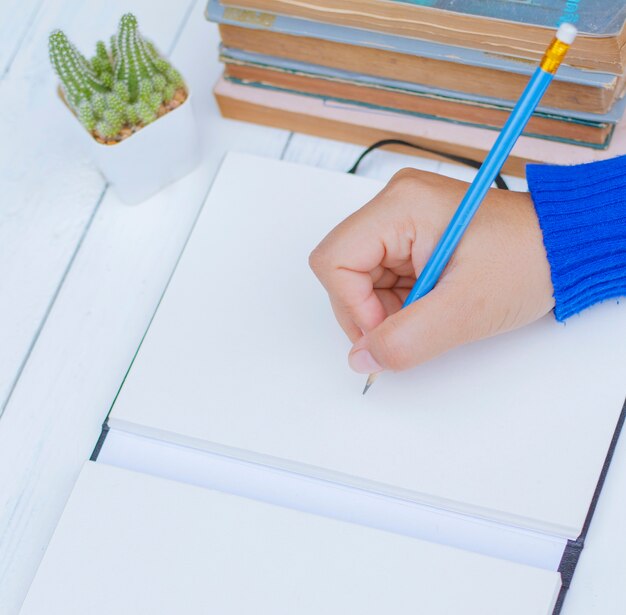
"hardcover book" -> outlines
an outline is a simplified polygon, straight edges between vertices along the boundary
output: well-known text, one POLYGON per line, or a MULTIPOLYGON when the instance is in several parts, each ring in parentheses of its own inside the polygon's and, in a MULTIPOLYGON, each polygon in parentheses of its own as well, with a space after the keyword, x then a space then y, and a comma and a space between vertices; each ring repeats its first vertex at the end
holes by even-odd
POLYGON ((92 463, 84 469, 26 601, 22 615, 44 613, 239 613, 414 613, 416 608, 430 615, 550 615, 563 603, 623 420, 626 306, 607 302, 562 325, 550 315, 525 329, 463 347, 405 374, 385 373, 368 396, 362 397, 363 377, 350 372, 345 358, 349 345, 334 318, 325 293, 306 264, 311 250, 333 226, 373 197, 383 187, 379 181, 240 154, 230 154, 225 160, 115 402, 92 463))

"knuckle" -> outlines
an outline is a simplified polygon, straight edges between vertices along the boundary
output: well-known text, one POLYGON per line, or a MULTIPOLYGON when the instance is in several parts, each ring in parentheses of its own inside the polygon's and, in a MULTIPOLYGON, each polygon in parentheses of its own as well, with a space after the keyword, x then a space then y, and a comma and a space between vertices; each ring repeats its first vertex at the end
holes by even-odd
POLYGON ((423 172, 417 169, 406 167, 396 172, 392 177, 389 184, 403 184, 412 183, 420 179, 423 172))
POLYGON ((313 272, 317 274, 319 272, 323 269, 327 259, 326 255, 326 251, 321 243, 309 254, 308 263, 313 272))
POLYGON ((418 191, 422 191, 431 187, 436 186, 436 182, 440 180, 438 175, 427 171, 413 168, 403 168, 393 175, 389 183, 390 188, 395 189, 400 189, 413 192, 418 191))
POLYGON ((399 206, 403 207, 410 203, 412 207, 423 202, 425 197, 432 193, 435 185, 436 178, 433 178, 431 173, 415 169, 406 168, 397 172, 391 179, 386 188, 387 193, 399 206))

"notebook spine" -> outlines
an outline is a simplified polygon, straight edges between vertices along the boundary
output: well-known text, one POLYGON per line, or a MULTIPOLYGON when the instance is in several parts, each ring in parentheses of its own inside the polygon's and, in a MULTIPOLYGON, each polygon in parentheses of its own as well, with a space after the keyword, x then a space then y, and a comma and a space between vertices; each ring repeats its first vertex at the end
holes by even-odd
POLYGON ((569 540, 563 553, 558 570, 561 576, 562 583, 552 615, 560 615, 568 588, 569 589, 579 558, 584 546, 584 538, 579 538, 575 541, 569 540))
POLYGON ((559 566, 558 571, 561 575, 562 583, 563 588, 567 589, 570 586, 579 558, 584 546, 584 539, 579 537, 576 541, 569 540, 563 553, 559 566))
POLYGON ((569 540, 562 556, 558 571, 561 575, 562 581, 562 585, 552 615, 559 615, 561 611, 566 594, 571 582, 582 551, 587 533, 611 463, 612 458, 626 419, 626 400, 622 408, 596 487, 581 534, 576 541, 569 540))
POLYGON ((95 446, 93 451, 89 459, 91 461, 97 461, 98 457, 103 446, 109 431, 108 420, 107 418, 102 426, 101 432, 95 446))

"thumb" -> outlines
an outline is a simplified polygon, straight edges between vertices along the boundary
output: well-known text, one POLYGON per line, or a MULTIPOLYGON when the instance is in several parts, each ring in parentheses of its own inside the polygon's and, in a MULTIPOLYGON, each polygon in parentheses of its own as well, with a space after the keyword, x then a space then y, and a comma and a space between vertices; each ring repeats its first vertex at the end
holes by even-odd
POLYGON ((466 329, 468 320, 464 312, 464 304, 452 289, 441 284, 428 294, 414 303, 388 317, 378 326, 359 339, 350 352, 349 361, 351 368, 360 373, 375 373, 384 369, 396 371, 404 370, 426 361, 468 340, 466 329))

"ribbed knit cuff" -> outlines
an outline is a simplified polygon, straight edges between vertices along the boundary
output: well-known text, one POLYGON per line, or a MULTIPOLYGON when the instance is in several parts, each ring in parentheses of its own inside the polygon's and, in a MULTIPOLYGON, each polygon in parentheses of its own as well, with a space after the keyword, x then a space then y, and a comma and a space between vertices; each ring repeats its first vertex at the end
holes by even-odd
POLYGON ((601 301, 626 295, 626 155, 610 160, 573 166, 527 165, 526 171, 529 188, 539 220, 550 267, 554 291, 556 320, 562 321, 588 307, 601 301))

